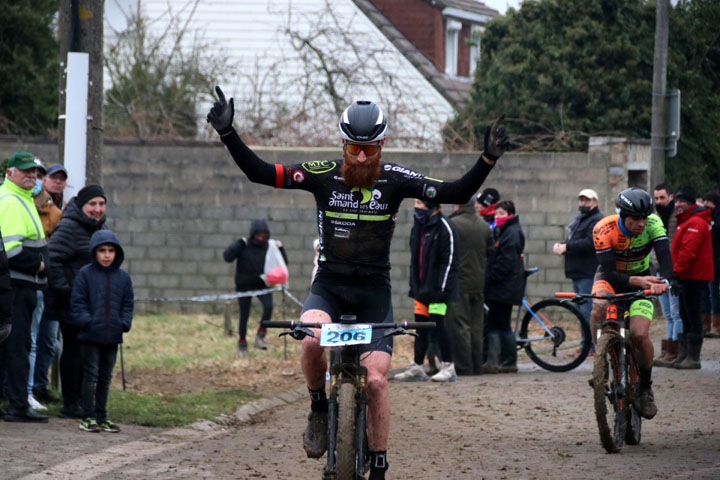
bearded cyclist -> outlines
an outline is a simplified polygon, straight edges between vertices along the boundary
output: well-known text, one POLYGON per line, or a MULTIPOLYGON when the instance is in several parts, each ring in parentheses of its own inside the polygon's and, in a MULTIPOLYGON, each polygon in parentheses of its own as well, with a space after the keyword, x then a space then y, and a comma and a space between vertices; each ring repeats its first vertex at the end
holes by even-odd
MULTIPOLYGON (((233 99, 227 102, 221 89, 216 87, 218 98, 207 117, 239 167, 252 182, 284 189, 300 189, 312 193, 316 200, 320 248, 317 272, 300 318, 300 322, 330 322, 344 312, 351 311, 356 314, 359 323, 392 322, 389 251, 399 206, 404 197, 443 203, 466 203, 481 185, 509 144, 505 129, 500 124, 502 117, 486 129, 483 153, 474 166, 458 180, 450 182, 429 178, 408 168, 380 161, 388 124, 381 109, 370 101, 356 101, 344 111, 338 125, 343 147, 343 159, 306 162, 289 166, 266 163, 244 144, 232 126, 234 111, 233 99)), ((368 437, 372 480, 383 479, 388 468, 386 450, 390 421, 387 375, 391 363, 392 337, 383 339, 379 331, 376 338, 362 352, 361 362, 368 370, 368 437)), ((309 458, 320 458, 327 449, 327 401, 325 389, 326 355, 317 338, 306 337, 302 343, 301 364, 312 406, 302 443, 309 458)))
MULTIPOLYGON (((649 289, 654 294, 661 294, 667 291, 672 274, 672 263, 668 239, 661 219, 653 213, 654 207, 652 197, 646 192, 638 188, 629 188, 620 193, 615 200, 618 214, 607 216, 598 222, 593 231, 593 239, 599 265, 595 278, 592 294, 602 295, 649 289), (653 276, 649 270, 649 256, 654 249, 660 265, 660 277, 653 276)), ((657 410, 652 389, 651 373, 653 357, 653 345, 649 337, 649 327, 654 311, 653 302, 647 299, 635 300, 629 307, 630 319, 630 340, 639 369, 640 390, 635 407, 643 418, 650 419, 656 415, 657 410)), ((591 331, 595 332, 596 326, 604 320, 607 301, 595 299, 591 316, 591 331)))

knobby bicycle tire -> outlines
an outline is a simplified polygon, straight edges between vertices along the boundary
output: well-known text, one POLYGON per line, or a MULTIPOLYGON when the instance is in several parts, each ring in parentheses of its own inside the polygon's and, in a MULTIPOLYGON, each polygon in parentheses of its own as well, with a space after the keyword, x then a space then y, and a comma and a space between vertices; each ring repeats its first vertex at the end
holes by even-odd
POLYGON ((639 370, 630 346, 626 342, 626 364, 627 392, 626 427, 625 443, 629 445, 636 445, 640 443, 641 439, 642 418, 634 406, 634 401, 639 394, 639 370))
POLYGON ((531 313, 527 310, 522 321, 521 328, 519 335, 521 344, 530 358, 539 366, 547 370, 555 372, 565 372, 574 369, 584 361, 588 354, 592 345, 589 327, 580 310, 574 305, 558 299, 545 299, 532 306, 532 312, 539 317, 555 335, 554 340, 531 313))
POLYGON ((616 389, 619 376, 619 364, 618 353, 622 347, 624 340, 620 335, 614 332, 604 332, 597 343, 594 360, 593 379, 594 400, 595 412, 601 442, 607 453, 616 453, 621 450, 626 434, 626 398, 619 398, 616 389))
POLYGON ((336 445, 335 454, 335 464, 336 480, 355 480, 356 450, 354 442, 355 437, 356 387, 351 383, 343 383, 340 387, 337 401, 338 405, 336 445))

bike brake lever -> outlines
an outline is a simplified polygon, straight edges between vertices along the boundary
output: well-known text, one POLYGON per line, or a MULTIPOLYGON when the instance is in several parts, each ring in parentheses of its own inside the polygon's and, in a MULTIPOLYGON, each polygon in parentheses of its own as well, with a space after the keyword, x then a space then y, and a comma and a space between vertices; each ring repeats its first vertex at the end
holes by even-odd
POLYGON ((404 335, 408 335, 416 337, 418 336, 418 334, 414 332, 410 332, 406 330, 401 327, 397 327, 392 329, 387 330, 383 336, 384 337, 389 336, 404 335))
POLYGON ((309 336, 314 338, 315 336, 311 330, 307 328, 303 327, 297 327, 289 331, 285 331, 277 335, 280 337, 284 335, 290 335, 293 339, 297 340, 301 340, 305 338, 305 336, 309 336))

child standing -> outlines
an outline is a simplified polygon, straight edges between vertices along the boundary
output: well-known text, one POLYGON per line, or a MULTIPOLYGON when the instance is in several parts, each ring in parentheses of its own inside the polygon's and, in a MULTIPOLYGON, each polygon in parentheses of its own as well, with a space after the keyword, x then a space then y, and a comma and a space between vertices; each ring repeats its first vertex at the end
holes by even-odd
POLYGON ((131 329, 134 298, 131 280, 129 274, 120 268, 124 258, 124 252, 115 234, 108 230, 98 230, 92 236, 90 242, 90 253, 93 261, 80 270, 74 282, 71 298, 72 322, 79 327, 78 338, 83 373, 81 391, 81 403, 83 411, 83 419, 79 428, 85 431, 94 432, 104 431, 116 433, 121 429, 108 419, 106 407, 109 390, 118 347, 122 340, 123 334, 131 329))

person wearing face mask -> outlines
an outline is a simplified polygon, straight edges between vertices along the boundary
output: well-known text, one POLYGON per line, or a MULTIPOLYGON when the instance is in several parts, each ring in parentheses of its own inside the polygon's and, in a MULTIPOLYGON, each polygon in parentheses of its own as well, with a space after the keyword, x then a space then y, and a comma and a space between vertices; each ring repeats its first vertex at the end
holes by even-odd
POLYGON ((13 296, 11 328, 7 340, 0 345, 0 386, 6 386, 10 406, 4 417, 7 422, 36 422, 47 423, 49 417, 37 413, 28 402, 27 386, 31 340, 32 315, 37 303, 37 290, 47 286, 48 253, 46 240, 37 211, 34 206, 32 196, 39 168, 33 154, 26 152, 16 152, 8 161, 5 181, 0 187, 0 228, 6 252, 13 296))
MULTIPOLYGON (((266 221, 262 219, 257 219, 252 222, 248 238, 244 237, 235 241, 227 247, 223 254, 223 258, 227 262, 236 261, 235 283, 237 292, 249 292, 267 289, 266 284, 262 277, 265 271, 266 255, 271 241, 279 248, 286 265, 287 263, 287 256, 281 242, 270 238, 270 231, 266 221)), ((238 298, 240 317, 239 321, 237 353, 243 357, 248 353, 246 336, 252 296, 242 296, 238 298)), ((273 307, 272 292, 256 296, 263 308, 260 324, 271 319, 273 307)), ((259 327, 256 334, 254 346, 260 349, 268 349, 265 341, 266 331, 263 327, 259 327)))
MULTIPOLYGON (((653 361, 653 366, 664 367, 671 367, 677 358, 678 348, 678 339, 683 330, 683 324, 680 313, 679 295, 673 295, 668 291, 658 296, 663 315, 666 320, 666 338, 661 340, 661 353, 653 361)), ((672 188, 668 184, 660 183, 654 189, 653 193, 656 213, 660 218, 666 231, 669 244, 672 245, 673 238, 677 225, 677 220, 674 214, 675 204, 675 199, 672 188)), ((659 275, 660 267, 657 256, 653 250, 650 255, 650 264, 653 272, 659 275)))
POLYGON ((458 268, 459 264, 457 232, 452 222, 442 214, 439 203, 428 200, 415 199, 414 222, 410 238, 411 259, 409 281, 409 296, 415 299, 414 313, 417 322, 433 322, 438 326, 431 330, 418 330, 414 345, 414 361, 406 370, 396 375, 394 380, 407 381, 422 381, 428 379, 422 367, 432 336, 437 341, 440 357, 440 369, 430 380, 438 382, 451 382, 457 380, 448 333, 444 323, 448 303, 459 299, 458 280, 458 268))
POLYGON ((525 244, 525 239, 513 201, 504 200, 497 203, 495 210, 495 220, 496 226, 493 232, 495 240, 495 248, 488 259, 485 286, 485 301, 488 307, 487 320, 487 360, 483 367, 483 373, 517 373, 517 349, 515 335, 511 327, 512 307, 521 303, 525 290, 526 280, 523 255, 525 244))
MULTIPOLYGON (((35 370, 39 360, 45 363, 47 370, 54 354, 54 346, 57 335, 57 322, 43 322, 44 302, 44 289, 37 289, 37 304, 33 312, 31 327, 31 348, 29 357, 28 396, 28 403, 34 410, 47 410, 41 401, 55 403, 60 399, 52 395, 47 388, 47 382, 41 391, 44 398, 40 400, 33 393, 35 370)), ((34 203, 40 218, 45 236, 48 240, 53 230, 60 220, 62 211, 54 204, 51 195, 43 188, 43 182, 46 170, 40 158, 35 158, 35 162, 38 168, 36 181, 32 194, 34 203)))
MULTIPOLYGON (((70 301, 73 283, 77 274, 82 267, 92 262, 89 245, 92 236, 97 230, 106 229, 106 194, 100 185, 87 185, 78 192, 77 196, 70 199, 63 211, 61 219, 50 239, 48 246, 50 258, 50 265, 48 275, 50 285, 45 297, 46 309, 45 314, 46 320, 59 322, 59 326, 63 339, 63 346, 60 361, 63 406, 59 416, 66 418, 82 418, 83 414, 81 403, 82 368, 79 343, 77 337, 79 328, 71 322, 70 301)), ((34 395, 38 396, 38 388, 46 388, 41 384, 34 387, 34 395)))
MULTIPOLYGON (((563 256, 565 261, 565 276, 572 281, 574 293, 591 293, 594 276, 598 266, 592 233, 596 223, 604 217, 598 206, 598 195, 593 189, 584 189, 578 193, 578 213, 570 224, 566 227, 568 234, 565 241, 554 244, 553 251, 556 255, 563 256)), ((581 311, 589 323, 592 305, 590 301, 579 306, 581 311)))

